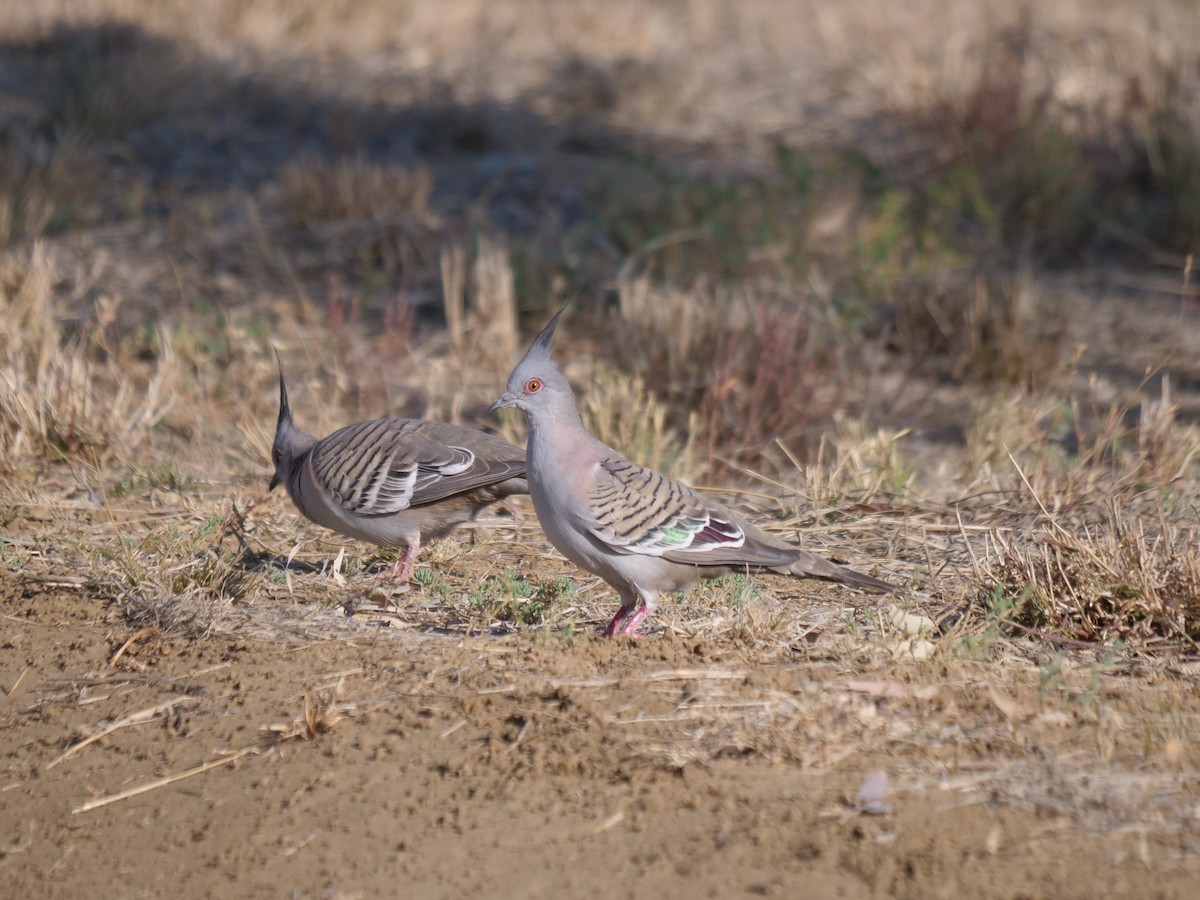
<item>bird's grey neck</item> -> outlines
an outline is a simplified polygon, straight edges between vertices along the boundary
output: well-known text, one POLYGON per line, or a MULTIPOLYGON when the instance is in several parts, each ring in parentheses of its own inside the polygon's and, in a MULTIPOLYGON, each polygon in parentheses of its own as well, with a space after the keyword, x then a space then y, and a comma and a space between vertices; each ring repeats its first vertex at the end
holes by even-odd
POLYGON ((293 449, 288 453, 285 463, 285 469, 284 484, 290 496, 302 509, 306 508, 301 484, 306 462, 309 458, 316 440, 311 438, 303 443, 303 445, 293 449))
POLYGON ((572 405, 568 408, 543 410, 529 419, 527 455, 529 459, 540 458, 544 461, 554 458, 569 458, 587 450, 593 444, 599 443, 584 427, 576 408, 572 405))
POLYGON ((531 411, 528 417, 528 425, 531 432, 546 430, 568 430, 583 429, 582 421, 576 405, 572 402, 559 403, 531 411))

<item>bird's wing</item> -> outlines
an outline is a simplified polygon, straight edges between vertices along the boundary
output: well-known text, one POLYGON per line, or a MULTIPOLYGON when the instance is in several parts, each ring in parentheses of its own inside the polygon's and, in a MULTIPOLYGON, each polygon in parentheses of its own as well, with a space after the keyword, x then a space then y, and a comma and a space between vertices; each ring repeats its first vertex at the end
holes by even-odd
POLYGON ((513 447, 513 459, 490 459, 472 450, 471 429, 457 429, 458 445, 443 442, 429 432, 424 421, 379 419, 347 426, 319 442, 313 449, 311 464, 318 483, 326 488, 332 498, 350 513, 365 516, 390 515, 412 507, 430 504, 454 495, 523 475, 526 467, 519 448, 513 447))
POLYGON ((796 559, 796 553, 762 543, 749 535, 737 517, 690 489, 661 474, 614 455, 599 462, 589 499, 586 527, 592 537, 616 553, 658 556, 673 562, 698 565, 729 565, 776 566, 789 564, 796 559))

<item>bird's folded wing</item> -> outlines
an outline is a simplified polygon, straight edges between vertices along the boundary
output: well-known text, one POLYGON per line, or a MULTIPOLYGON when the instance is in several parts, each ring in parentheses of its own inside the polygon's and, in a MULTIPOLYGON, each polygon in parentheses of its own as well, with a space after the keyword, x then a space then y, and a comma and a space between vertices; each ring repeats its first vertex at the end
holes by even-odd
POLYGON ((698 565, 743 565, 770 566, 785 565, 795 560, 797 554, 763 544, 748 536, 737 518, 690 489, 658 473, 619 457, 610 457, 599 462, 589 501, 587 528, 591 535, 614 552, 658 556, 673 562, 698 565))
POLYGON ((424 505, 486 485, 523 475, 525 468, 523 459, 490 460, 482 458, 466 447, 447 445, 422 433, 421 422, 414 420, 381 420, 349 426, 329 436, 315 448, 311 463, 318 481, 327 487, 334 500, 351 513, 368 516, 389 515, 411 507, 424 505))

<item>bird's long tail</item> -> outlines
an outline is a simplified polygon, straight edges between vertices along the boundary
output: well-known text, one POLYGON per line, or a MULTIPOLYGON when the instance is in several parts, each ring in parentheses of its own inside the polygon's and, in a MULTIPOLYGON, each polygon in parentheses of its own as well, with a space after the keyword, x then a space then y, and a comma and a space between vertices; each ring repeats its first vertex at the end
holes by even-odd
POLYGON ((496 496, 500 499, 516 495, 527 495, 529 490, 526 478, 522 475, 521 477, 516 477, 510 478, 492 485, 492 489, 496 496))
POLYGON ((893 592, 897 590, 897 586, 857 571, 848 567, 834 563, 807 551, 799 551, 799 558, 789 566, 776 569, 780 573, 803 577, 815 577, 876 591, 893 592))

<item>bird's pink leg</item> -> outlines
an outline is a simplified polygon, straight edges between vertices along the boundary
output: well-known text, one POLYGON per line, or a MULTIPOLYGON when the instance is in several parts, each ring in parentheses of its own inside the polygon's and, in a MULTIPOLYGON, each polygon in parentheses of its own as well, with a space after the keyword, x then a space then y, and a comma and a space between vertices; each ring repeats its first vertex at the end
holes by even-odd
POLYGON ((649 614, 649 606, 643 605, 634 612, 626 621, 620 633, 630 637, 640 637, 638 630, 640 626, 649 614))
POLYGON ((405 582, 411 579, 414 569, 414 562, 420 547, 419 537, 408 545, 405 551, 392 567, 388 573, 396 582, 405 582))
POLYGON ((629 612, 628 607, 622 606, 608 625, 603 633, 605 637, 611 637, 621 632, 621 627, 629 612))

